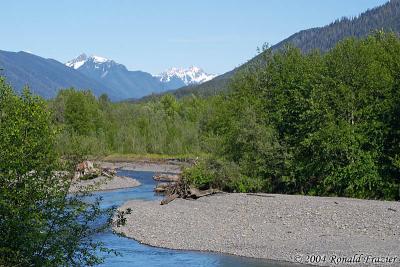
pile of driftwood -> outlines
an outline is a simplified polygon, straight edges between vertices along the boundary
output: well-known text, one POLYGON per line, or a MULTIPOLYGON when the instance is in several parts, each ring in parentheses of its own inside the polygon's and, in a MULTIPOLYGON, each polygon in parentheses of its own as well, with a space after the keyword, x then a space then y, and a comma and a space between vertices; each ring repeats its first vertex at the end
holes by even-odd
POLYGON ((83 161, 76 166, 75 172, 74 179, 79 179, 84 180, 91 179, 95 178, 99 176, 105 176, 110 178, 116 175, 116 171, 114 169, 108 168, 98 168, 94 166, 93 162, 89 161, 83 161))
POLYGON ((164 194, 168 193, 168 189, 176 185, 177 182, 181 180, 181 179, 180 175, 176 174, 160 173, 158 173, 153 176, 154 181, 155 180, 159 182, 158 183, 155 188, 154 190, 155 192, 160 194, 164 194))
POLYGON ((180 175, 172 174, 168 174, 162 173, 164 174, 156 174, 153 178, 161 183, 158 183, 155 189, 155 192, 166 195, 160 204, 163 205, 167 204, 177 198, 188 199, 197 199, 201 197, 221 192, 220 190, 214 189, 200 190, 191 186, 182 179, 180 175))

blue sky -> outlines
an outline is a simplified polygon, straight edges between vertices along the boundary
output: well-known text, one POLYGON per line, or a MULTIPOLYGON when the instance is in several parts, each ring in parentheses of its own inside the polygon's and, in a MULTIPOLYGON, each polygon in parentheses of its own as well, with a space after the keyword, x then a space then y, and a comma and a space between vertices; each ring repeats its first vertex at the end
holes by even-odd
POLYGON ((36 0, 4 0, 1 5, 0 26, 0 49, 11 51, 28 51, 47 58, 52 58, 64 62, 77 56, 82 52, 107 57, 125 65, 132 70, 142 70, 154 73, 158 73, 172 66, 183 67, 194 65, 201 67, 208 72, 220 74, 230 70, 254 56, 256 52, 256 48, 266 42, 274 44, 300 30, 325 25, 342 16, 355 16, 369 8, 384 4, 387 0, 167 0, 36 0))

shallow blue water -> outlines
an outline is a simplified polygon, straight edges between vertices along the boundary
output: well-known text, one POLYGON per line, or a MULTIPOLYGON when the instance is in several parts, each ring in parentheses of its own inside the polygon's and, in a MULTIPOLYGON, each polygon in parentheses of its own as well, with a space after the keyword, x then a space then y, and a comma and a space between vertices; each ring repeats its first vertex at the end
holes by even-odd
MULTIPOLYGON (((243 266, 254 267, 295 266, 291 265, 278 263, 261 260, 232 256, 222 254, 185 251, 157 248, 141 244, 137 241, 116 235, 110 231, 99 235, 95 238, 105 243, 106 247, 114 249, 122 254, 122 256, 108 256, 105 261, 101 266, 119 266, 117 267, 132 266, 142 267, 151 266, 158 266, 162 267, 177 266, 212 267, 236 267, 243 266)), ((141 182, 141 186, 135 188, 96 193, 96 196, 102 196, 101 206, 105 208, 115 205, 119 206, 128 200, 137 199, 149 200, 162 199, 158 196, 155 196, 153 190, 155 183, 152 177, 154 172, 120 171, 118 175, 132 177, 141 182)))

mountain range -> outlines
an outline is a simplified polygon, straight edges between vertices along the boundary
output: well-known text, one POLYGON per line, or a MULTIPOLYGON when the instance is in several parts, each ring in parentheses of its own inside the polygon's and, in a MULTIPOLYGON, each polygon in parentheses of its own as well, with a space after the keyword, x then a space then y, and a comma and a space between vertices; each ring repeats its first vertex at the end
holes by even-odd
MULTIPOLYGON (((262 53, 251 59, 237 68, 218 76, 208 74, 199 68, 193 67, 186 69, 172 68, 160 74, 156 75, 141 71, 130 71, 125 66, 114 61, 103 57, 82 55, 64 64, 52 59, 47 59, 25 52, 9 52, 0 50, 0 70, 0 75, 4 75, 11 84, 18 90, 28 84, 34 92, 47 98, 54 97, 60 88, 74 87, 78 89, 91 89, 97 96, 106 92, 112 100, 135 99, 141 98, 154 93, 162 95, 167 92, 179 97, 192 94, 206 96, 229 90, 229 82, 235 73, 259 62, 263 57, 262 53)), ((302 52, 307 53, 315 49, 325 52, 332 48, 340 41, 348 37, 362 38, 376 30, 392 31, 398 34, 400 33, 400 0, 392 0, 383 5, 369 10, 353 18, 342 18, 322 27, 312 28, 298 32, 271 47, 272 52, 280 51, 285 45, 290 44, 299 48, 302 52)))
MULTIPOLYGON (((292 35, 271 47, 273 52, 279 51, 286 45, 290 44, 301 49, 302 52, 306 53, 316 49, 325 52, 332 48, 340 41, 348 37, 361 38, 366 36, 377 30, 391 31, 400 34, 400 0, 391 0, 385 4, 369 10, 353 18, 345 18, 339 19, 325 26, 303 30, 292 35)), ((194 94, 205 96, 215 94, 229 89, 229 82, 234 74, 238 71, 256 63, 263 58, 261 53, 237 68, 218 76, 211 80, 198 85, 191 85, 167 92, 173 94, 178 97, 194 94)))
POLYGON ((76 58, 64 64, 53 59, 46 59, 27 52, 9 52, 0 50, 0 70, 0 75, 5 76, 7 80, 17 91, 21 91, 24 86, 28 85, 33 92, 46 98, 50 98, 55 97, 60 89, 73 87, 77 89, 91 89, 96 96, 103 94, 107 94, 111 99, 115 101, 138 98, 154 93, 158 93, 178 88, 184 86, 197 84, 212 79, 215 75, 208 74, 198 67, 191 67, 187 69, 172 68, 169 70, 158 75, 153 75, 149 73, 141 71, 130 71, 125 66, 114 61, 100 56, 89 56, 82 54, 76 58))
POLYGON ((67 66, 76 70, 88 77, 104 84, 109 88, 113 88, 115 93, 118 94, 120 99, 137 98, 154 93, 157 93, 185 86, 199 84, 203 82, 211 80, 215 75, 205 73, 202 69, 194 66, 186 69, 178 68, 172 68, 158 75, 152 75, 149 73, 141 71, 130 71, 123 65, 109 59, 95 55, 89 56, 82 54, 81 55, 65 64, 67 66))

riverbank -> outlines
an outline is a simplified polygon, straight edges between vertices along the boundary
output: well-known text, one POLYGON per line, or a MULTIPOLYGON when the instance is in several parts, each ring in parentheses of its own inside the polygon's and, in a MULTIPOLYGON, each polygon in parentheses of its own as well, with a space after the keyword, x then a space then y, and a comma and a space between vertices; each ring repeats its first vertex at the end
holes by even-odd
POLYGON ((134 171, 147 171, 158 172, 173 173, 178 174, 176 173, 181 173, 181 169, 183 164, 181 162, 172 160, 159 162, 148 160, 137 160, 135 161, 97 161, 96 164, 103 168, 117 169, 121 170, 134 171))
POLYGON ((362 200, 339 198, 262 194, 219 194, 192 201, 178 199, 166 205, 161 206, 158 201, 128 201, 120 209, 132 208, 131 214, 126 215, 127 224, 114 230, 148 245, 176 249, 209 251, 233 254, 235 255, 299 263, 311 263, 326 266, 374 266, 381 265, 397 267, 400 263, 400 202, 362 200), (374 263, 378 260, 387 262, 374 263))
MULTIPOLYGON (((95 165, 102 169, 107 169, 127 171, 144 171, 160 173, 166 173, 177 174, 181 173, 182 166, 188 163, 173 159, 164 159, 160 160, 148 159, 139 159, 127 160, 126 158, 121 161, 95 161, 95 165)), ((127 177, 115 176, 111 177, 100 176, 96 178, 87 180, 80 180, 74 181, 69 191, 72 193, 79 191, 80 188, 85 188, 92 187, 91 191, 105 191, 112 190, 135 187, 139 186, 141 184, 137 180, 127 177)))

